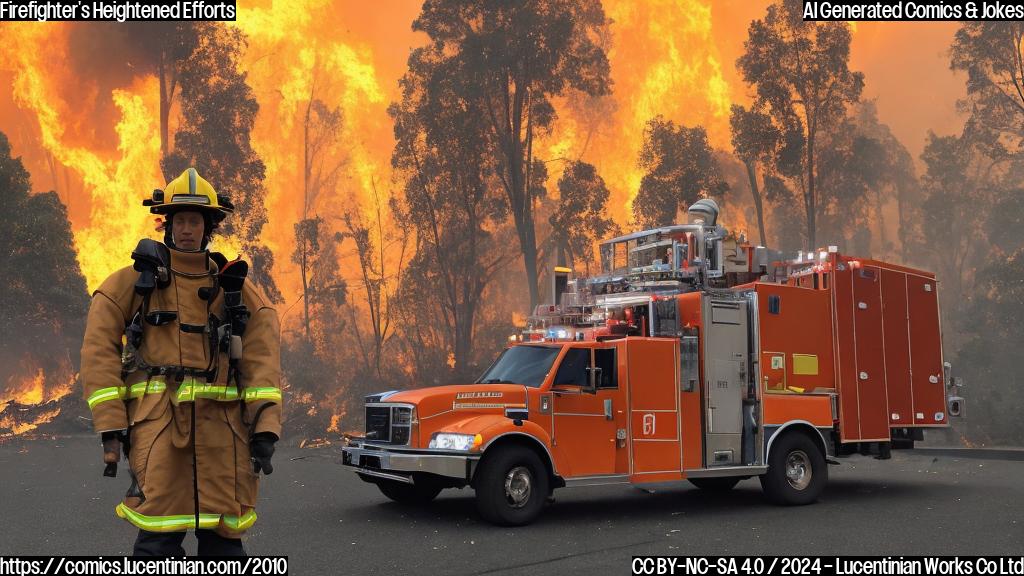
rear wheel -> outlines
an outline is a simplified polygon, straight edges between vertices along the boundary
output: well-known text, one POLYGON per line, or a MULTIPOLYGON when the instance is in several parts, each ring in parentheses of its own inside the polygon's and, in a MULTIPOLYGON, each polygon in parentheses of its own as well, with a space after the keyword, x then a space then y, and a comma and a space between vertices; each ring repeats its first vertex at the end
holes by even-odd
POLYGON ((550 492, 547 470, 537 454, 527 448, 520 446, 507 446, 499 449, 497 453, 491 454, 482 461, 474 482, 478 510, 484 519, 495 524, 510 526, 518 526, 529 524, 539 515, 550 492))
POLYGON ((383 479, 376 482, 378 487, 383 494, 390 499, 403 504, 422 504, 433 500, 441 492, 442 488, 440 487, 428 484, 409 484, 392 480, 387 480, 383 479))
POLYGON ((827 482, 827 466, 824 456, 815 442, 805 434, 790 431, 774 442, 769 457, 769 467, 767 473, 760 477, 764 493, 774 502, 785 505, 804 505, 815 501, 823 490, 827 482))
POLYGON ((706 491, 715 492, 725 492, 730 491, 742 479, 738 477, 712 477, 710 478, 692 478, 688 481, 698 488, 706 491))

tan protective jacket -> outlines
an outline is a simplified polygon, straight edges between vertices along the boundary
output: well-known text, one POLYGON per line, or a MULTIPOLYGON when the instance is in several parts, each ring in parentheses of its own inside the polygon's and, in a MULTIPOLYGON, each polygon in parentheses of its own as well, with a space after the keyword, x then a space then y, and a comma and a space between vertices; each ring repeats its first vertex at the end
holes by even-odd
MULTIPOLYGON (((252 433, 271 432, 281 437, 281 410, 279 326, 276 311, 251 281, 245 281, 241 298, 251 315, 243 337, 243 351, 239 366, 241 387, 228 384, 228 353, 220 352, 216 380, 210 383, 188 371, 179 383, 182 371, 174 370, 165 377, 140 368, 121 380, 122 335, 143 302, 133 289, 140 273, 127 266, 111 275, 93 295, 83 344, 81 373, 96 432, 130 428, 130 466, 143 495, 129 495, 116 507, 116 514, 143 530, 161 532, 197 528, 212 529, 226 537, 239 537, 254 522, 258 480, 250 462, 249 441, 252 433)), ((137 355, 149 366, 171 366, 203 371, 211 366, 210 338, 206 330, 210 313, 225 322, 223 290, 209 304, 199 297, 199 288, 212 286, 217 267, 205 252, 191 253, 171 249, 170 285, 151 294, 147 312, 175 312, 176 319, 158 327, 143 321, 143 340, 137 355)))

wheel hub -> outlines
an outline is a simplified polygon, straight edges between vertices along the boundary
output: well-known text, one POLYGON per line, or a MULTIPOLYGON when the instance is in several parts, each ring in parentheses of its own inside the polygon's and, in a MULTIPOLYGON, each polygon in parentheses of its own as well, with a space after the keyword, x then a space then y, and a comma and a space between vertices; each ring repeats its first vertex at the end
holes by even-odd
POLYGON ((791 487, 797 490, 803 490, 810 484, 812 477, 812 471, 808 455, 803 450, 794 450, 788 454, 786 461, 786 478, 791 487))
POLYGON ((526 505, 530 498, 532 490, 532 477, 530 471, 526 467, 518 466, 511 469, 506 476, 504 484, 505 497, 509 505, 514 508, 521 508, 526 505))

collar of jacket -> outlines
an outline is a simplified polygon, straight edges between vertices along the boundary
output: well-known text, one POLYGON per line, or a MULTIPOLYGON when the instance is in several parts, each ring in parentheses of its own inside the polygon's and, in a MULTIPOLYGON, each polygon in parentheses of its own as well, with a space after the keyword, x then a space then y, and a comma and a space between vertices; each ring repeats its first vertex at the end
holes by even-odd
POLYGON ((207 251, 189 252, 178 250, 173 248, 169 248, 171 260, 170 265, 171 270, 176 274, 192 276, 204 276, 210 272, 211 261, 209 260, 207 251))

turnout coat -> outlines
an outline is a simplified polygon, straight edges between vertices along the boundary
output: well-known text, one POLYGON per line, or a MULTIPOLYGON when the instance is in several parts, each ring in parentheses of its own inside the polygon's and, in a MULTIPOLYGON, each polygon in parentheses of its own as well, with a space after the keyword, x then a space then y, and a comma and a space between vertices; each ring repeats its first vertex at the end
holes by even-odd
POLYGON ((213 529, 223 536, 238 538, 255 522, 258 481, 250 460, 249 441, 254 433, 269 432, 281 436, 281 410, 279 325, 277 315, 261 292, 246 279, 241 298, 251 315, 242 339, 243 351, 238 366, 238 384, 228 381, 228 352, 217 352, 210 338, 210 326, 225 319, 223 289, 209 302, 200 297, 200 288, 213 286, 217 268, 206 252, 191 253, 170 249, 170 285, 153 291, 146 306, 142 342, 136 354, 143 364, 122 379, 122 355, 124 330, 142 306, 143 298, 133 290, 140 274, 130 266, 113 273, 93 295, 84 338, 81 370, 85 397, 92 411, 95 432, 130 429, 129 464, 134 484, 116 510, 116 514, 141 529, 156 532, 213 529))

